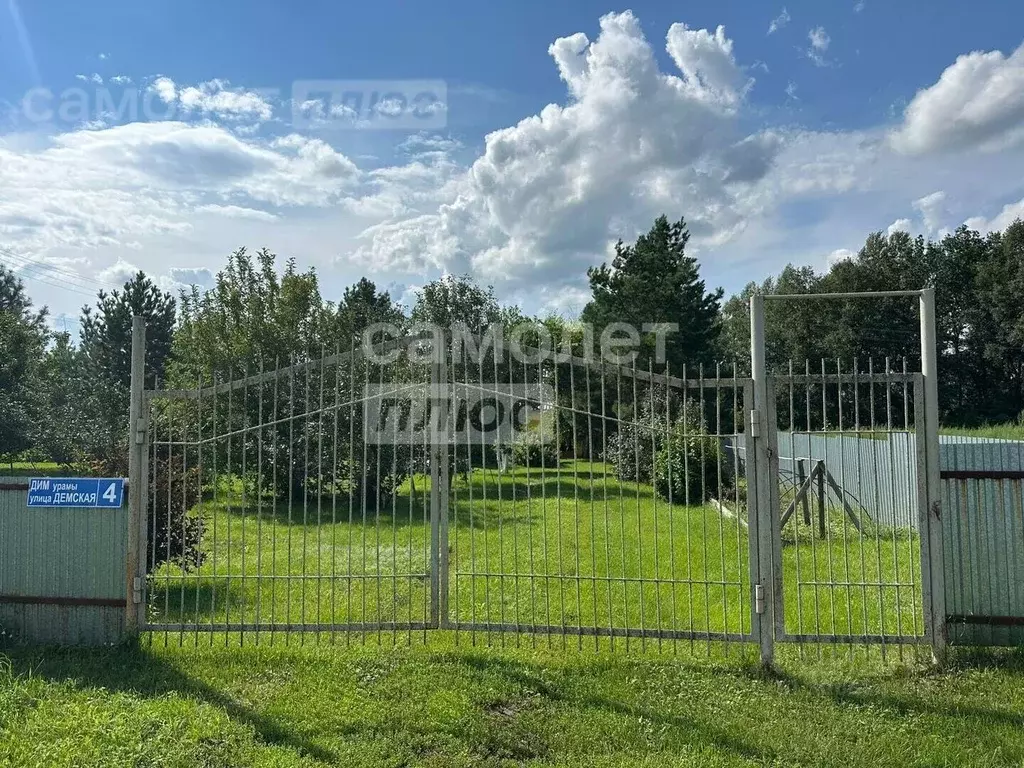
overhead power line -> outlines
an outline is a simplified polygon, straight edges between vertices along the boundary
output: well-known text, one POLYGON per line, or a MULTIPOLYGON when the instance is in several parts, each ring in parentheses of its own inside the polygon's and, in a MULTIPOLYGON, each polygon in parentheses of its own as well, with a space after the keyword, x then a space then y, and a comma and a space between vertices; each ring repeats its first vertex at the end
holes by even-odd
POLYGON ((54 264, 16 253, 6 248, 0 247, 0 255, 13 260, 27 268, 38 268, 47 272, 51 272, 66 277, 79 283, 84 282, 91 283, 101 288, 112 289, 119 287, 109 282, 91 277, 54 264))

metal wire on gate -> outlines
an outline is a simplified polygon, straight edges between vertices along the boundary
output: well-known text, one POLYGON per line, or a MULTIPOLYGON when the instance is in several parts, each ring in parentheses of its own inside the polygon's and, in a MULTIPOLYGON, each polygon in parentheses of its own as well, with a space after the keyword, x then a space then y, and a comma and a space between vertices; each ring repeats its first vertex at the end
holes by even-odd
POLYGON ((492 359, 482 366, 464 358, 453 360, 447 377, 455 393, 498 394, 498 385, 548 383, 553 401, 530 429, 517 434, 512 465, 505 469, 486 442, 453 441, 454 478, 449 499, 451 570, 450 621, 457 642, 466 633, 470 643, 529 639, 534 645, 540 635, 565 645, 572 636, 580 648, 586 636, 599 648, 604 637, 610 646, 681 640, 735 642, 750 640, 749 558, 744 487, 737 454, 726 446, 742 439, 745 402, 749 408, 749 380, 721 375, 690 377, 684 368, 675 376, 568 356, 559 362, 506 364, 492 359), (672 474, 692 472, 697 483, 680 482, 672 474))
POLYGON ((769 377, 768 452, 774 485, 771 508, 759 508, 752 495, 753 382, 731 370, 624 364, 566 354, 533 358, 492 350, 477 355, 446 341, 429 356, 416 355, 415 339, 402 355, 381 357, 356 347, 339 349, 197 377, 193 389, 148 391, 145 617, 141 625, 151 638, 265 642, 316 639, 410 643, 434 630, 452 631, 456 643, 553 642, 647 648, 761 642, 766 631, 779 641, 898 649, 927 639, 922 551, 924 448, 917 434, 923 412, 921 374, 833 362, 769 377), (768 599, 774 626, 759 622, 768 599))

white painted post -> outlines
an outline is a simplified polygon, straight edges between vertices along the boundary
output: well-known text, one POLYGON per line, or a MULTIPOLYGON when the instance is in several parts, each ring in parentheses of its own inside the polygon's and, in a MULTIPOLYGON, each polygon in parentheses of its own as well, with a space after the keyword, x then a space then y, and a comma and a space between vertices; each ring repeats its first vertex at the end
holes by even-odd
POLYGON ((754 592, 751 603, 755 608, 752 618, 752 626, 755 636, 759 638, 761 663, 766 666, 771 665, 774 659, 774 614, 775 598, 771 567, 772 557, 771 515, 778 510, 772 510, 770 484, 772 480, 770 467, 768 419, 773 410, 769 408, 765 345, 764 300, 760 294, 750 297, 751 331, 751 355, 754 401, 747 422, 754 448, 753 454, 755 489, 748 489, 748 533, 750 541, 751 574, 754 592))
POLYGON ((142 609, 140 565, 143 560, 141 526, 145 518, 142 508, 146 498, 145 481, 143 471, 146 448, 143 414, 143 398, 145 367, 146 330, 144 318, 137 315, 133 317, 132 330, 131 367, 128 436, 128 523, 127 540, 125 632, 130 635, 138 632, 140 625, 140 613, 142 609))
POLYGON ((934 288, 926 288, 920 293, 921 360, 924 388, 925 413, 924 418, 926 457, 927 530, 922 532, 922 558, 928 561, 929 577, 923 597, 925 619, 930 629, 933 655, 935 663, 942 663, 945 658, 947 638, 941 510, 941 487, 939 457, 938 362, 934 288))

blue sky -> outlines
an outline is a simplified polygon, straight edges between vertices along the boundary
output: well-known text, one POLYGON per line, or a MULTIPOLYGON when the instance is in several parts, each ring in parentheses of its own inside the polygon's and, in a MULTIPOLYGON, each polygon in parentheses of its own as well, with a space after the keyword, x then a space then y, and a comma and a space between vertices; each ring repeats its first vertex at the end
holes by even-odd
POLYGON ((417 286, 445 272, 471 273, 529 311, 577 312, 586 300, 585 267, 603 260, 616 237, 633 237, 660 212, 688 217, 707 281, 731 291, 792 261, 823 267, 858 247, 869 231, 898 228, 935 237, 965 222, 980 228, 1003 226, 1024 210, 1024 54, 1019 52, 1024 9, 1002 2, 748 2, 638 3, 616 7, 590 2, 299 3, 94 0, 0 1, 0 260, 19 267, 37 299, 72 319, 91 292, 143 267, 169 288, 208 280, 235 246, 266 247, 320 271, 329 298, 364 273, 409 302, 417 286), (434 97, 426 122, 355 119, 328 103, 302 97, 296 84, 315 80, 420 93, 427 83, 434 97))

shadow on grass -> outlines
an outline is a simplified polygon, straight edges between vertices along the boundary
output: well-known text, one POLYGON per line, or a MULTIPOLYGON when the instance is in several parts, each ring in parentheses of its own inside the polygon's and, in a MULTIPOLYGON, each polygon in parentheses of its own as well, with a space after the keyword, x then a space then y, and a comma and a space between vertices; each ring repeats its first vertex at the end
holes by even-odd
MULTIPOLYGON (((656 504, 664 510, 668 502, 656 495, 650 486, 619 482, 612 471, 596 467, 567 468, 564 461, 560 468, 517 468, 513 473, 501 474, 494 470, 476 470, 468 476, 463 473, 454 474, 449 492, 451 511, 449 518, 451 525, 466 528, 484 528, 515 517, 518 524, 537 524, 541 519, 543 509, 556 505, 597 504, 617 507, 621 504, 656 504)), ((378 508, 373 499, 349 498, 348 493, 277 500, 263 499, 259 505, 250 497, 243 506, 240 497, 224 498, 217 505, 232 516, 254 523, 261 520, 279 525, 308 526, 342 523, 361 524, 380 523, 402 527, 429 527, 430 490, 427 478, 417 477, 414 492, 408 484, 391 500, 384 501, 378 508)), ((683 505, 675 502, 674 507, 684 509, 683 505)))
POLYGON ((174 694, 192 697, 224 711, 231 719, 251 727, 263 743, 291 748, 303 755, 328 764, 334 764, 336 756, 217 689, 183 673, 180 669, 137 645, 127 644, 111 649, 29 649, 13 648, 5 650, 13 674, 36 677, 55 682, 71 680, 79 688, 99 688, 151 698, 174 694))
POLYGON ((536 664, 473 654, 469 655, 452 655, 451 659, 485 674, 495 674, 528 691, 532 691, 556 704, 581 706, 677 729, 687 742, 698 748, 713 745, 746 760, 766 764, 778 759, 779 755, 774 750, 766 749, 730 734, 726 729, 713 726, 688 717, 626 702, 608 696, 590 693, 569 694, 560 690, 557 685, 544 680, 536 664))
POLYGON ((966 705, 958 701, 947 703, 927 682, 933 679, 939 680, 974 670, 997 670, 1006 677, 1024 678, 1024 648, 1004 649, 960 648, 951 651, 946 667, 924 666, 917 668, 897 667, 871 677, 822 682, 808 680, 791 671, 754 664, 739 669, 723 671, 731 676, 774 683, 792 692, 800 691, 824 698, 836 706, 879 708, 902 715, 925 714, 962 719, 976 719, 1024 728, 1024 714, 975 705, 966 705), (914 693, 901 695, 875 690, 876 686, 898 679, 921 682, 913 687, 914 693))
POLYGON ((226 604, 234 607, 247 604, 240 578, 212 577, 189 575, 183 580, 172 575, 168 578, 154 576, 148 590, 150 612, 158 614, 160 622, 178 622, 191 623, 202 617, 207 617, 225 609, 226 604))
MULTIPOLYGON (((711 669, 694 667, 706 674, 724 675, 772 687, 782 695, 800 693, 819 700, 823 706, 881 709, 902 716, 923 714, 959 720, 968 732, 974 723, 997 723, 1019 729, 1024 728, 1024 713, 965 703, 960 699, 948 700, 931 686, 917 684, 930 678, 952 676, 964 671, 993 669, 1012 677, 1024 677, 1024 649, 959 649, 951 654, 950 662, 945 669, 923 668, 919 670, 895 669, 872 676, 825 682, 813 682, 785 670, 767 669, 756 663, 711 669), (900 680, 915 684, 902 686, 907 693, 893 693, 883 689, 887 682, 900 680)), ((567 693, 541 674, 539 667, 528 662, 477 655, 451 655, 453 659, 484 673, 499 675, 528 691, 533 691, 553 701, 595 708, 676 728, 694 745, 714 744, 740 757, 760 763, 770 763, 783 756, 772 748, 738 738, 728 730, 681 715, 580 690, 567 693)))

